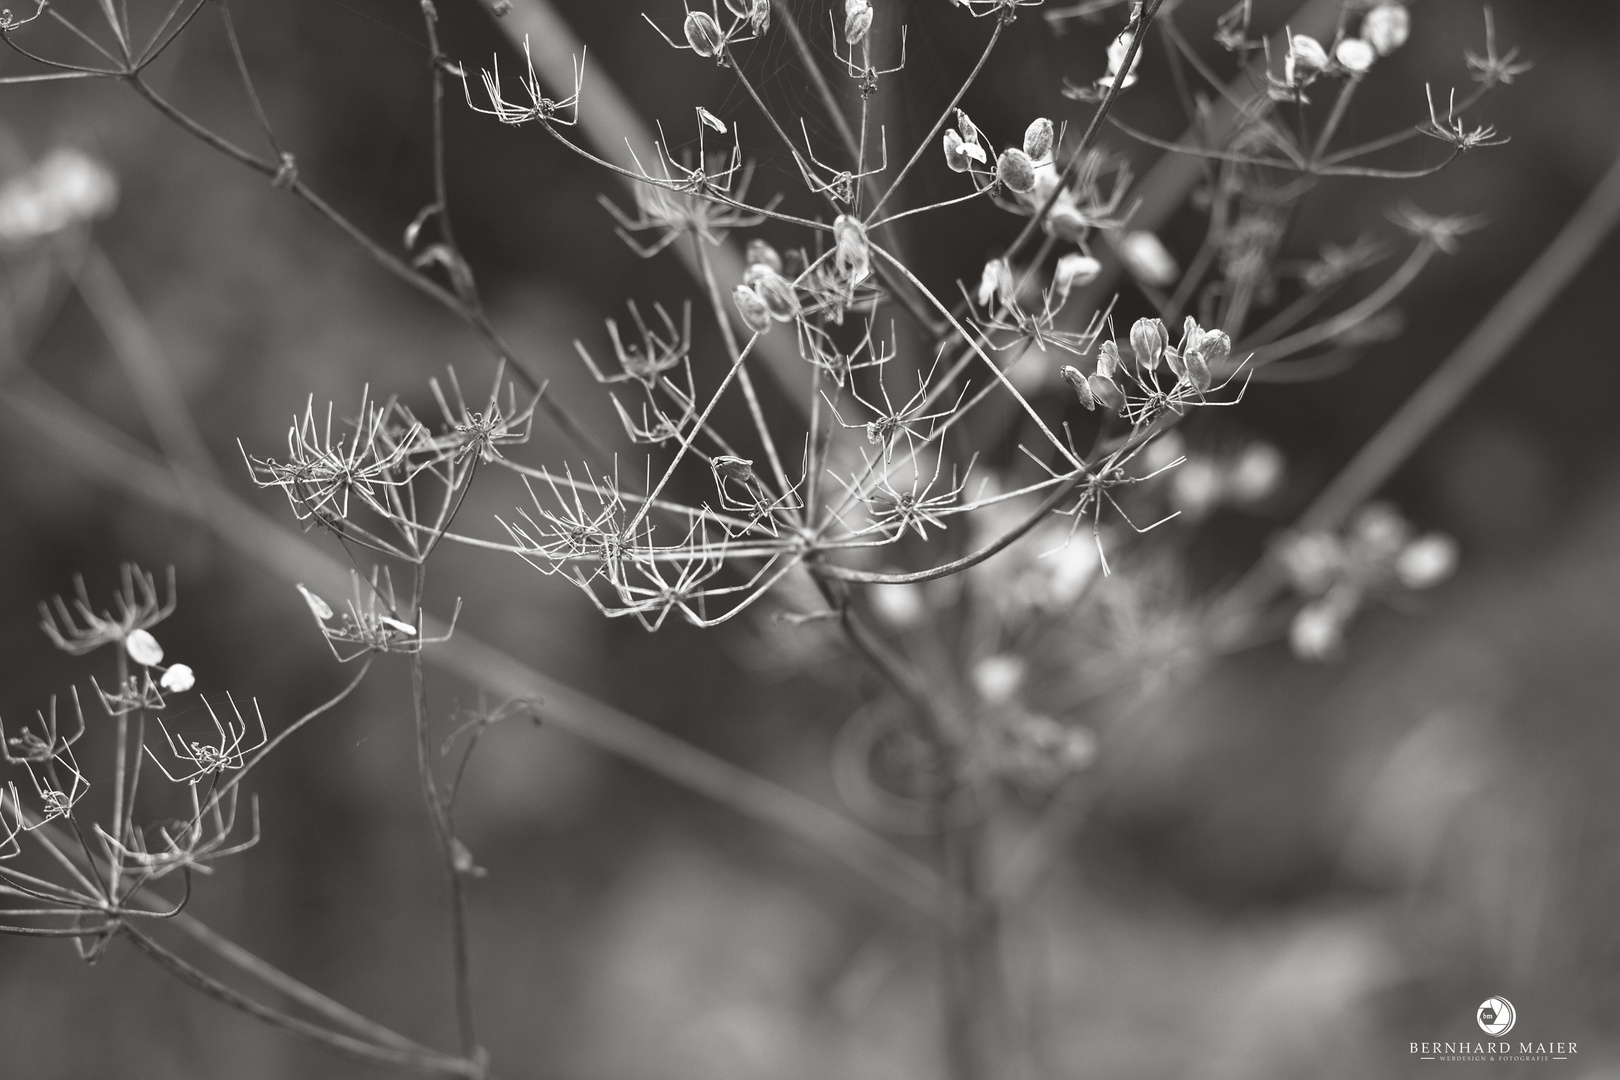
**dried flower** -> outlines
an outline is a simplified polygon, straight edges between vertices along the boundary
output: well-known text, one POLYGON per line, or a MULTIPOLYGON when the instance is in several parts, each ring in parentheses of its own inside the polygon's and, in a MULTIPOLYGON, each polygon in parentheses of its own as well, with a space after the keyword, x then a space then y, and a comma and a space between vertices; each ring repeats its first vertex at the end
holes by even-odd
POLYGON ((1087 411, 1094 411, 1097 404, 1096 396, 1092 391, 1089 384, 1088 377, 1077 368, 1071 365, 1065 365, 1059 370, 1060 377, 1074 389, 1081 404, 1087 411))

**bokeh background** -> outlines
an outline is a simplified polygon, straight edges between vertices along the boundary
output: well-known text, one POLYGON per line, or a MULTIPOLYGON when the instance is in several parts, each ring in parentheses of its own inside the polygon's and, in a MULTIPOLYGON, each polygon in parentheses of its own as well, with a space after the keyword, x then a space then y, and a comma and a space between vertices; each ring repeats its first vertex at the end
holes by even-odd
MULTIPOLYGON (((1305 667, 1276 644, 1239 655, 1163 692, 1129 761, 1098 764, 1087 824, 1008 923, 1020 1054, 1008 1077, 1420 1076, 1409 1041, 1472 1038, 1475 1003, 1499 993, 1519 1006, 1518 1038, 1579 1040, 1576 1062, 1492 1068, 1492 1075, 1619 1077, 1620 734, 1620 479, 1613 405, 1620 383, 1614 324, 1620 248, 1612 239, 1508 359, 1402 470, 1386 492, 1417 522, 1460 539, 1462 572, 1418 606, 1361 617, 1342 663, 1305 667)), ((462 832, 488 877, 472 883, 473 941, 484 1036, 502 1077, 920 1077, 940 1074, 931 932, 818 853, 541 725, 492 730, 465 787, 462 832)), ((10 171, 60 145, 84 149, 117 172, 120 203, 93 231, 153 329, 231 486, 290 525, 278 495, 251 491, 237 446, 274 453, 305 397, 355 403, 362 388, 424 401, 426 379, 452 365, 477 386, 491 369, 478 341, 293 200, 180 132, 119 84, 89 82, 0 87, 10 171)), ((1290 486, 1265 515, 1210 520, 1196 547, 1208 585, 1234 574, 1472 326, 1548 241, 1620 149, 1620 13, 1611 2, 1497 0, 1497 33, 1537 65, 1482 113, 1512 139, 1401 191, 1428 210, 1489 215, 1491 225, 1425 274, 1402 303, 1407 332, 1332 381, 1255 388, 1236 421, 1288 453, 1290 486)), ((416 1038, 451 1045, 440 875, 417 791, 403 670, 384 665, 359 693, 260 770, 264 841, 201 884, 192 911, 299 978, 416 1038)), ((0 716, 21 718, 100 668, 54 653, 36 627, 35 605, 83 573, 93 597, 111 596, 120 560, 177 568, 181 606, 161 637, 210 687, 257 699, 272 724, 298 715, 343 685, 297 594, 198 528, 85 478, 65 454, 17 424, 0 446, 0 716)), ((836 806, 826 761, 834 731, 873 688, 853 658, 802 671, 764 662, 752 627, 658 633, 600 619, 577 594, 509 559, 448 550, 438 583, 465 600, 464 628, 664 729, 836 806)), ((530 130, 510 130, 451 103, 449 168, 458 231, 498 324, 585 425, 613 432, 612 414, 573 353, 627 297, 678 301, 690 288, 672 261, 641 262, 617 240, 595 196, 613 183, 530 130)), ((387 0, 285 0, 235 6, 244 46, 271 118, 312 186, 389 247, 430 195, 424 42, 415 5, 387 0)), ((193 995, 125 946, 88 968, 64 945, 0 938, 0 1074, 35 1078, 324 1077, 370 1075, 193 995)), ((628 2, 557 0, 591 50, 590 73, 615 80, 647 117, 686 118, 693 102, 762 130, 713 65, 667 49, 628 2)), ((1031 115, 1083 118, 1060 81, 1093 77, 1115 21, 1054 35, 1035 12, 1021 18, 966 105, 982 127, 1020 131, 1031 115)), ((69 294, 36 339, 0 360, 0 380, 27 369, 134 439, 152 440, 125 375, 80 299, 69 294)), ((1421 119, 1421 83, 1463 83, 1462 49, 1482 44, 1481 8, 1470 0, 1419 0, 1411 43, 1369 85, 1364 133, 1421 119)), ((890 111, 891 155, 928 122, 987 30, 939 0, 884 0, 878 25, 909 25, 909 66, 890 111)), ((201 18, 151 74, 159 90, 245 143, 255 134, 217 26, 201 18)), ((909 236, 920 262, 971 279, 1009 225, 989 212, 909 236)), ((1388 230, 1389 190, 1347 184, 1315 202, 1301 245, 1388 230)), ((446 50, 473 65, 510 50, 473 0, 440 0, 446 50)), ((814 101, 777 42, 759 67, 773 108, 814 116, 814 101)), ((1164 134, 1180 131, 1153 52, 1128 115, 1164 134)), ((1224 4, 1186 0, 1181 23, 1202 40, 1224 4)), ((446 716, 478 693, 439 676, 433 701, 446 716)), ((763 155, 755 191, 787 183, 783 160, 763 155)), ((541 424, 532 455, 558 461, 565 444, 541 424)), ((797 4, 824 50, 826 2, 797 4)), ((1261 24, 1281 23, 1289 5, 1259 0, 1261 24)), ((646 8, 672 26, 680 5, 647 0, 646 8)), ((1146 165, 1156 153, 1108 140, 1146 165)))

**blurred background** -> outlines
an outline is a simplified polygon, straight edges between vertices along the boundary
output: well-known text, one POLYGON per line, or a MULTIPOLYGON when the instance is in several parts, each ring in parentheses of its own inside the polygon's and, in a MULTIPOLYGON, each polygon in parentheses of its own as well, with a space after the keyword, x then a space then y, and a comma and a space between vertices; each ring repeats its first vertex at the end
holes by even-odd
MULTIPOLYGON (((1420 1076, 1409 1042, 1477 1038, 1476 1003, 1499 994, 1519 1007, 1518 1039, 1579 1041, 1577 1061, 1492 1068, 1492 1075, 1620 1077, 1620 935, 1612 915, 1620 879, 1620 619, 1620 478, 1612 404, 1620 385, 1613 319, 1620 248, 1612 239, 1517 349, 1402 470, 1386 492, 1416 523, 1459 538, 1460 574, 1407 610, 1368 611, 1339 664, 1302 666, 1281 643, 1251 650, 1155 692, 1129 759, 1098 762, 1081 828, 1007 920, 1010 1004, 1022 1052, 1009 1077, 1420 1076)), ((466 783, 460 828, 486 877, 471 883, 474 962, 483 1035, 501 1077, 915 1077, 941 1075, 932 932, 819 853, 542 725, 492 729, 466 783)), ((63 146, 85 151, 117 175, 118 206, 92 233, 150 325, 231 488, 290 526, 280 495, 252 490, 238 448, 273 454, 307 396, 353 408, 363 387, 425 403, 427 379, 453 365, 476 388, 491 371, 479 341, 293 199, 196 142, 115 81, 0 86, 9 174, 63 146)), ((1490 98, 1480 117, 1513 139, 1399 191, 1429 211, 1487 215, 1491 224, 1427 271, 1401 303, 1406 332, 1339 376, 1316 384, 1255 386, 1231 423, 1284 449, 1289 483, 1262 515, 1217 515, 1198 527, 1201 587, 1231 579, 1484 314, 1562 225, 1620 148, 1620 9, 1608 2, 1497 0, 1496 33, 1537 67, 1490 98)), ((355 697, 285 746, 258 773, 264 840, 200 884, 191 911, 303 981, 415 1038, 452 1046, 441 875, 418 793, 403 669, 384 663, 355 697)), ((22 718, 100 669, 53 651, 36 626, 36 605, 83 574, 93 600, 110 601, 121 560, 177 570, 180 604, 161 638, 210 688, 257 700, 274 728, 324 700, 345 682, 296 592, 196 526, 88 478, 74 458, 13 420, 0 450, 0 716, 22 718)), ((874 686, 852 657, 810 667, 768 662, 754 626, 647 633, 511 559, 450 549, 437 576, 442 599, 464 598, 463 629, 678 736, 837 807, 827 762, 834 733, 874 686)), ((622 195, 603 174, 530 129, 508 129, 461 106, 449 109, 449 174, 457 230, 497 325, 585 426, 617 433, 609 406, 574 354, 629 297, 678 302, 691 288, 670 259, 643 262, 618 241, 596 194, 622 195)), ((249 66, 302 179, 389 249, 431 193, 425 45, 415 5, 385 0, 289 0, 234 8, 249 66)), ((90 968, 66 944, 0 938, 0 1073, 34 1078, 323 1077, 370 1075, 191 993, 123 945, 90 968)), ((556 0, 591 54, 586 76, 613 79, 650 121, 702 103, 763 135, 721 70, 659 41, 634 4, 556 0)), ((1055 34, 1033 9, 1021 18, 964 105, 987 130, 1020 130, 1034 114, 1082 122, 1090 107, 1061 97, 1062 78, 1094 79, 1120 13, 1055 34)), ((35 335, 12 334, 0 381, 27 370, 131 438, 153 442, 129 381, 80 296, 66 293, 35 335)), ((1465 84, 1462 50, 1483 45, 1481 7, 1470 0, 1419 0, 1410 43, 1370 80, 1355 138, 1424 119, 1421 84, 1465 84)), ((988 29, 938 0, 883 0, 878 26, 908 25, 908 69, 889 108, 891 159, 933 119, 988 29)), ((259 145, 218 25, 200 18, 150 73, 153 86, 220 132, 259 145)), ((1011 220, 990 210, 905 234, 917 263, 972 281, 1011 220)), ((1389 233, 1390 190, 1349 184, 1317 195, 1300 246, 1389 233)), ((472 66, 515 55, 473 0, 440 0, 445 51, 472 66)), ((1160 53, 1151 48, 1125 115, 1163 136, 1180 133, 1160 53)), ((780 39, 758 47, 762 94, 788 116, 818 112, 780 39)), ((1186 0, 1179 24, 1204 44, 1225 1, 1186 0)), ((478 703, 478 689, 435 675, 433 701, 442 714, 478 703)), ((755 194, 789 183, 788 162, 763 154, 755 194)), ((561 460, 567 445, 541 422, 529 460, 561 460)), ((828 3, 794 4, 824 52, 828 3)), ((1112 132, 1106 144, 1148 166, 1156 154, 1112 132)), ((1280 26, 1291 6, 1256 0, 1257 23, 1280 26)), ((680 5, 646 0, 648 12, 674 27, 680 5)), ((469 507, 478 521, 511 505, 469 507)))

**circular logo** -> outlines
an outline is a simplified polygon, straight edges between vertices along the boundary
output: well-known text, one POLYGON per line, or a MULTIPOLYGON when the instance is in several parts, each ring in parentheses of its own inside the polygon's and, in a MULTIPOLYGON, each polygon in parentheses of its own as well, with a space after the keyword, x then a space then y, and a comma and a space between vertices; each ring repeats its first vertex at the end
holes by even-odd
POLYGON ((1513 1027, 1516 1021, 1516 1013, 1512 1004, 1503 997, 1492 997, 1481 1004, 1477 1011, 1476 1019, 1481 1029, 1490 1036, 1505 1036, 1513 1027))

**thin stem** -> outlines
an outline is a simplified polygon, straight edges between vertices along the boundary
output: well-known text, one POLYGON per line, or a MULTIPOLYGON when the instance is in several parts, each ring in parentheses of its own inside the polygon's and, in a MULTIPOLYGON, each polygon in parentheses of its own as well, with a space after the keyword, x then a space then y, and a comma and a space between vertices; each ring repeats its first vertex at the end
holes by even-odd
POLYGON ((458 1028, 463 1054, 468 1060, 478 1060, 481 1053, 477 1039, 471 996, 470 966, 462 874, 457 864, 456 845, 433 772, 431 740, 421 642, 424 636, 425 612, 422 608, 425 582, 425 566, 418 562, 414 568, 413 581, 417 646, 410 656, 411 685, 417 746, 417 759, 420 787, 440 848, 447 880, 450 907, 449 920, 451 937, 453 988, 458 1028))

